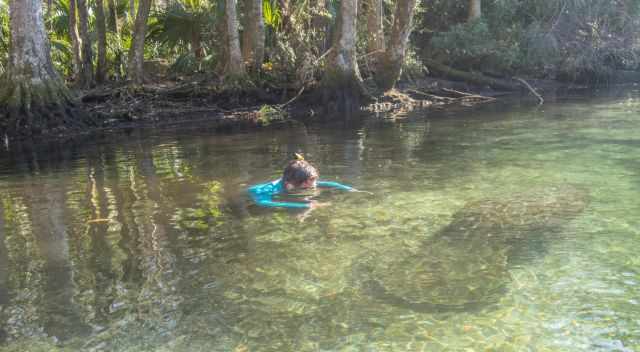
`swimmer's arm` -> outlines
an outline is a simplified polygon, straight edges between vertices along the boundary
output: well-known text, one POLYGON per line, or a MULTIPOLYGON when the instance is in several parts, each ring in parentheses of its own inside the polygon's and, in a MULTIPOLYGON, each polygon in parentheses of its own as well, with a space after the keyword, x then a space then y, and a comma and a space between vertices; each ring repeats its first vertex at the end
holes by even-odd
POLYGON ((270 199, 254 199, 257 205, 265 207, 274 208, 279 208, 302 209, 306 209, 311 208, 310 203, 296 202, 282 202, 274 201, 270 199))
POLYGON ((302 202, 281 202, 272 200, 273 194, 267 193, 263 193, 259 192, 260 187, 253 187, 248 190, 249 195, 256 204, 263 207, 276 208, 304 209, 308 209, 312 206, 308 203, 302 202))
POLYGON ((352 187, 338 183, 339 182, 327 181, 318 181, 317 184, 318 187, 334 188, 347 191, 354 191, 356 190, 352 187))
POLYGON ((356 189, 350 186, 344 185, 337 182, 329 181, 318 181, 317 184, 318 187, 322 187, 333 188, 342 190, 346 191, 364 193, 371 195, 375 194, 373 193, 368 191, 364 191, 356 189))

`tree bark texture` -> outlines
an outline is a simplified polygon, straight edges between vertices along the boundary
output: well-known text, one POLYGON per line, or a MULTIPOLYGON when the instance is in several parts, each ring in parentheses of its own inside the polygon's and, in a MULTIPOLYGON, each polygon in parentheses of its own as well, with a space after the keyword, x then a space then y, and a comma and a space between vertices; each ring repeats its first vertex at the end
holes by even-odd
POLYGON ((278 4, 278 8, 280 9, 281 21, 281 26, 280 30, 285 33, 290 33, 292 27, 291 22, 291 17, 290 0, 277 0, 278 4))
POLYGON ((147 27, 147 22, 151 6, 152 0, 140 0, 136 18, 131 46, 129 51, 128 70, 128 78, 135 84, 142 84, 144 80, 144 73, 143 69, 144 57, 144 46, 147 27))
POLYGON ((192 52, 195 58, 199 61, 203 59, 205 55, 205 51, 203 46, 202 45, 202 39, 200 34, 198 31, 194 31, 191 35, 191 44, 190 42, 192 52))
POLYGON ((80 79, 80 74, 82 62, 81 56, 80 49, 82 45, 80 37, 78 30, 77 19, 77 9, 76 0, 69 0, 69 30, 71 39, 72 49, 73 80, 76 81, 80 79))
POLYGON ((11 37, 9 63, 7 71, 0 86, 0 105, 4 110, 4 117, 0 122, 0 132, 10 136, 28 136, 43 133, 54 133, 69 128, 86 126, 87 120, 78 119, 82 115, 74 111, 69 92, 53 67, 50 55, 50 46, 43 19, 42 2, 38 0, 17 0, 10 2, 10 19, 11 37))
POLYGON ((263 15, 263 0, 246 0, 245 5, 246 12, 245 15, 245 22, 243 36, 242 51, 245 62, 250 70, 256 71, 260 69, 264 58, 265 40, 265 27, 263 15))
POLYGON ((129 0, 128 14, 129 18, 128 19, 129 23, 134 24, 135 19, 136 17, 135 0, 129 0))
POLYGON ((469 4, 468 21, 470 22, 478 19, 481 18, 481 0, 469 0, 469 4))
POLYGON ((94 84, 93 65, 93 55, 90 35, 89 34, 89 18, 87 0, 76 0, 77 2, 80 36, 82 40, 81 51, 81 57, 82 59, 80 75, 80 85, 85 88, 89 88, 94 84))
POLYGON ((367 43, 367 54, 371 54, 372 60, 374 64, 382 57, 385 50, 385 40, 383 20, 384 20, 384 15, 383 0, 368 0, 367 13, 367 28, 368 32, 367 43))
POLYGON ((233 76, 241 76, 245 74, 244 64, 240 47, 239 32, 239 24, 237 16, 237 0, 225 0, 225 29, 227 49, 228 53, 225 74, 233 76))
POLYGON ((385 91, 392 89, 399 78, 401 74, 402 68, 406 55, 406 51, 409 39, 412 29, 413 18, 416 0, 397 0, 393 25, 389 45, 376 69, 375 80, 379 88, 385 91))
POLYGON ((343 0, 341 3, 334 34, 334 41, 329 55, 325 73, 322 84, 322 99, 325 104, 332 104, 331 109, 337 112, 350 112, 358 110, 361 99, 365 92, 356 59, 357 25, 357 0, 343 0))
POLYGON ((106 80, 107 72, 107 48, 106 27, 106 23, 103 0, 95 0, 95 20, 97 39, 97 56, 96 79, 97 83, 102 83, 106 80))

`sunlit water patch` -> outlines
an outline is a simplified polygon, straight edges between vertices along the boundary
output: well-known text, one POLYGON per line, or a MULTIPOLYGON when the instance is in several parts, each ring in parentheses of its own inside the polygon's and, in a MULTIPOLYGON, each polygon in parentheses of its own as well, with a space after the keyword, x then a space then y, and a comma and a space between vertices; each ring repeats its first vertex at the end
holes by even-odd
POLYGON ((0 219, 0 351, 102 350, 106 351, 640 351, 640 171, 640 121, 636 92, 620 97, 571 100, 537 107, 492 107, 444 116, 420 113, 401 123, 384 123, 371 118, 355 124, 225 136, 207 134, 207 130, 153 133, 58 147, 12 149, 0 159, 1 214, 0 219), (329 191, 318 196, 333 205, 313 211, 302 223, 296 213, 258 208, 247 199, 245 189, 251 184, 277 178, 291 153, 301 151, 319 168, 323 179, 346 183, 374 194, 329 191))

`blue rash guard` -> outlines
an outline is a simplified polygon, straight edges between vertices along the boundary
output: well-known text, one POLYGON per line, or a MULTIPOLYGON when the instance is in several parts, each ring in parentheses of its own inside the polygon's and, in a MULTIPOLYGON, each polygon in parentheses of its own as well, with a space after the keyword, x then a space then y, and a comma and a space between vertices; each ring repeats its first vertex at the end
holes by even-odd
MULTIPOLYGON (((282 180, 279 179, 271 182, 259 184, 252 186, 248 189, 249 194, 254 201, 259 205, 265 207, 273 207, 292 208, 303 209, 311 207, 309 202, 297 202, 273 201, 273 196, 275 195, 284 193, 284 186, 282 180)), ((348 191, 354 190, 353 188, 336 182, 328 181, 317 181, 317 187, 333 188, 348 191)))

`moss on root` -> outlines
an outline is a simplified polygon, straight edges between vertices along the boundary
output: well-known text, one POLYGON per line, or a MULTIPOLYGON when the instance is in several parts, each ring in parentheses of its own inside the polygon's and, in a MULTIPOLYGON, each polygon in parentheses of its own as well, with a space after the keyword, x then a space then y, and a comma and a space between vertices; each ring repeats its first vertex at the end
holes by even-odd
POLYGON ((400 75, 402 67, 402 62, 394 62, 386 57, 381 59, 377 64, 376 71, 374 75, 374 79, 377 87, 383 92, 386 92, 393 89, 400 75))
POLYGON ((322 104, 328 114, 337 113, 352 113, 360 110, 361 106, 367 102, 371 98, 362 83, 361 79, 355 74, 342 72, 338 70, 333 70, 326 74, 319 89, 319 97, 322 104))

